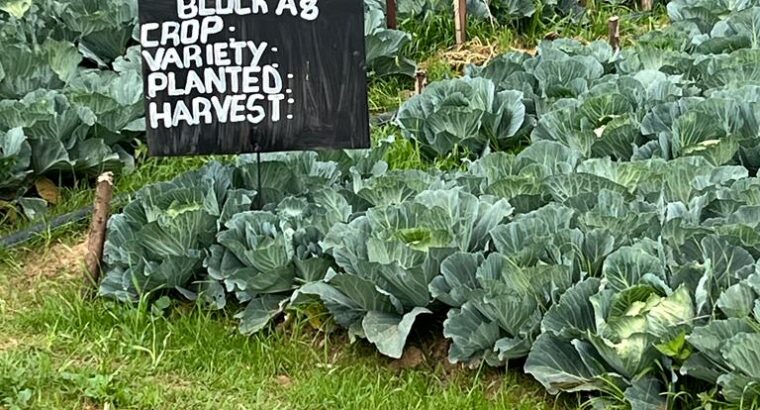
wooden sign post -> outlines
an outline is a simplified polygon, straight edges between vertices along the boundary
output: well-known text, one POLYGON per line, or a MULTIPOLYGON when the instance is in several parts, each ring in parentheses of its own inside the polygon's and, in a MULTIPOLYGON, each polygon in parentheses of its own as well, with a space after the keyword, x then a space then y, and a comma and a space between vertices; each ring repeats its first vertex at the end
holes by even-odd
POLYGON ((95 289, 100 281, 101 264, 106 236, 107 224, 110 215, 114 184, 112 172, 106 172, 99 177, 97 181, 93 214, 87 238, 87 247, 85 257, 85 262, 84 295, 87 296, 95 289))
POLYGON ((455 29, 456 45, 460 46, 467 41, 467 0, 454 0, 455 12, 455 29))
POLYGON ((608 21, 608 31, 609 43, 612 48, 615 52, 619 51, 620 47, 619 19, 619 16, 611 16, 608 21))
POLYGON ((388 29, 397 29, 397 9, 396 0, 386 0, 386 21, 388 29))
POLYGON ((364 4, 355 0, 139 0, 140 38, 142 49, 148 145, 152 156, 226 154, 331 148, 368 148, 370 144, 364 37, 364 4))
POLYGON ((424 70, 417 70, 415 74, 415 94, 419 95, 422 93, 427 84, 427 72, 424 70))

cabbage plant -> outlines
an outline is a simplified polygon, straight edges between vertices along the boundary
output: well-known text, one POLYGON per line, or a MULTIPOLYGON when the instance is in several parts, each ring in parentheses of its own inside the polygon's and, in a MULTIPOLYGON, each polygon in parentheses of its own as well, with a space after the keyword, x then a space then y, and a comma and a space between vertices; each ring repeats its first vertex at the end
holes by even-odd
POLYGON ((135 301, 144 296, 158 292, 176 292, 188 298, 194 299, 204 272, 203 263, 221 225, 236 214, 251 209, 256 192, 233 187, 233 169, 217 163, 212 163, 199 170, 187 173, 171 181, 148 186, 140 190, 120 214, 113 216, 109 222, 107 239, 104 250, 105 276, 100 286, 100 294, 123 301, 135 301))
MULTIPOLYGON (((663 380, 669 380, 674 371, 670 361, 660 353, 661 346, 674 343, 690 327, 695 315, 693 300, 685 287, 660 289, 660 282, 655 274, 646 272, 648 268, 635 260, 629 260, 626 265, 618 265, 611 262, 606 266, 610 274, 608 286, 597 279, 589 279, 568 290, 546 315, 541 325, 542 331, 532 348, 525 365, 526 372, 530 373, 551 392, 564 391, 600 391, 608 394, 596 402, 611 404, 627 402, 634 408, 662 407, 668 399, 662 394, 667 390, 663 380)), ((633 250, 621 249, 622 257, 633 250)))
POLYGON ((384 8, 374 7, 368 7, 365 13, 365 25, 364 29, 367 65, 370 72, 378 76, 397 74, 413 76, 417 67, 413 61, 403 56, 404 49, 411 40, 411 35, 402 31, 386 28, 385 13, 384 8))
POLYGON ((413 97, 401 106, 397 115, 397 120, 405 135, 419 144, 421 149, 429 154, 443 156, 459 149, 478 154, 491 147, 496 148, 504 145, 517 134, 525 119, 525 107, 522 101, 522 93, 509 90, 497 92, 495 84, 485 78, 466 78, 446 80, 431 84, 419 95, 413 97))
POLYGON ((334 258, 338 268, 329 272, 323 281, 304 286, 299 293, 319 297, 333 315, 337 323, 349 330, 350 334, 367 339, 375 345, 381 353, 396 358, 401 357, 409 333, 418 316, 433 313, 429 285, 440 272, 442 260, 456 251, 476 252, 485 248, 489 231, 510 214, 508 202, 491 198, 478 198, 470 194, 457 191, 430 190, 421 192, 411 200, 395 205, 382 206, 369 209, 366 214, 346 223, 334 225, 322 242, 323 249, 334 258))
POLYGON ((704 326, 698 327, 686 338, 696 351, 686 362, 681 369, 682 374, 694 377, 719 387, 722 395, 729 404, 740 407, 755 407, 760 400, 760 378, 757 371, 758 367, 757 350, 760 346, 760 327, 757 314, 753 317, 733 318, 713 321, 704 326))
MULTIPOLYGON (((245 334, 251 334, 264 328, 268 322, 286 308, 294 290, 308 283, 322 280, 335 262, 323 250, 319 243, 333 225, 347 221, 352 211, 346 200, 335 190, 326 188, 313 193, 309 199, 292 197, 285 198, 271 211, 255 211, 236 214, 225 224, 227 228, 218 234, 216 244, 211 246, 209 256, 205 262, 211 280, 219 281, 227 293, 236 295, 238 301, 247 307, 238 315, 241 320, 241 331, 245 334)), ((222 296, 214 299, 217 308, 223 308, 226 301, 222 296)))

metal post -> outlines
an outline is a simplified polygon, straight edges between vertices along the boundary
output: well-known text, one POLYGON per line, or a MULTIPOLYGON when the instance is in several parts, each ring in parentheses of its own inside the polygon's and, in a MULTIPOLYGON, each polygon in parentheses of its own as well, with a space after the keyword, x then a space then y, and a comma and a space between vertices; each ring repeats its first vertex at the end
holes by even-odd
POLYGON ((257 181, 256 206, 259 210, 263 209, 264 204, 262 182, 261 154, 261 147, 258 142, 258 139, 256 135, 256 130, 252 128, 249 133, 250 142, 253 147, 253 151, 256 153, 257 171, 257 181))
POLYGON ((264 203, 262 183, 261 153, 260 146, 256 143, 255 148, 257 163, 257 198, 258 206, 257 206, 259 210, 263 209, 264 203))

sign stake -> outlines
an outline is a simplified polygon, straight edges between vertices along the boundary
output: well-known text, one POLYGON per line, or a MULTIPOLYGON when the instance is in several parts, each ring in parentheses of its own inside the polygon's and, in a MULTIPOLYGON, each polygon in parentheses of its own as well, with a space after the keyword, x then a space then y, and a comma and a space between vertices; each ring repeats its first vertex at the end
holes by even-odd
POLYGON ((386 21, 388 29, 397 29, 397 9, 396 0, 386 0, 386 21))
POLYGON ((261 155, 262 149, 258 139, 257 134, 255 129, 251 129, 249 134, 250 142, 253 147, 253 150, 256 154, 256 167, 257 179, 256 206, 258 210, 262 209, 264 205, 262 182, 261 155))
POLYGON ((454 0, 455 12, 455 29, 456 45, 460 46, 467 41, 467 32, 466 34, 467 26, 467 9, 466 0, 454 0))
POLYGON ((85 257, 84 288, 85 295, 96 289, 100 280, 101 265, 108 221, 111 209, 111 201, 113 197, 114 181, 113 173, 107 172, 100 175, 97 181, 93 214, 87 240, 87 248, 85 257))
POLYGON ((263 191, 262 186, 262 180, 261 157, 261 150, 260 145, 256 144, 255 148, 257 163, 257 196, 258 208, 259 210, 263 209, 264 203, 263 191))
POLYGON ((619 19, 619 16, 611 16, 608 21, 608 27, 609 43, 615 52, 619 51, 620 47, 619 19))

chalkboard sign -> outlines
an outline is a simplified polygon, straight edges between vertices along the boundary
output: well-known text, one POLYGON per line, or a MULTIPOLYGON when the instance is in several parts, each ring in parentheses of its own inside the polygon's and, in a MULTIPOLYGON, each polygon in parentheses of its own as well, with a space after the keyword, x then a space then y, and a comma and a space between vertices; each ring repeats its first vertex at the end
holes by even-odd
POLYGON ((223 154, 299 150, 319 148, 369 148, 369 133, 364 36, 364 8, 362 0, 140 0, 139 5, 148 145, 152 156, 223 154))

